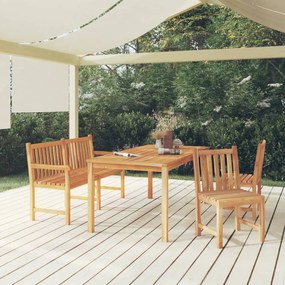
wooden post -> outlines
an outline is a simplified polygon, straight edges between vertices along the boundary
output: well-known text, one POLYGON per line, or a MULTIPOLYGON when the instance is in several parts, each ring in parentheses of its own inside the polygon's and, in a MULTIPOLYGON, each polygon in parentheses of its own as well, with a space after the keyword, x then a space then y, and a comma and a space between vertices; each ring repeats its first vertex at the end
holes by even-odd
POLYGON ((78 116, 79 110, 79 102, 78 81, 78 66, 72 65, 70 65, 69 68, 69 138, 77 138, 79 135, 79 119, 78 121, 79 114, 78 116))

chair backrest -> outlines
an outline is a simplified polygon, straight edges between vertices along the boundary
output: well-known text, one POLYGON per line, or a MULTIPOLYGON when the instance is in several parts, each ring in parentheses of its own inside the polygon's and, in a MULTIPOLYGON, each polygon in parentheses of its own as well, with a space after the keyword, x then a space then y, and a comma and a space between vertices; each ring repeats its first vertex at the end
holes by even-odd
POLYGON ((93 156, 93 146, 92 137, 93 136, 89 135, 85 137, 76 138, 72 139, 63 139, 61 140, 64 146, 64 164, 69 166, 73 169, 84 168, 82 167, 87 167, 87 163, 86 160, 92 158, 93 156))
POLYGON ((261 180, 262 176, 263 165, 266 144, 266 140, 263 140, 262 142, 258 144, 256 156, 254 168, 253 178, 253 182, 256 186, 261 180))
POLYGON ((193 160, 194 165, 195 187, 196 195, 200 192, 207 191, 215 191, 232 190, 239 189, 239 166, 237 150, 237 146, 232 146, 232 149, 218 149, 202 150, 194 149, 193 160))

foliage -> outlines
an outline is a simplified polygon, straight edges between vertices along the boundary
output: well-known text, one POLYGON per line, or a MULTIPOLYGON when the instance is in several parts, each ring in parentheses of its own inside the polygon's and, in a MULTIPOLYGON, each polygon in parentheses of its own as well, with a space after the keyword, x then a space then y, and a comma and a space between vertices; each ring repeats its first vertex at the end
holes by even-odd
POLYGON ((16 188, 27 185, 28 183, 28 177, 27 172, 22 172, 24 173, 16 174, 17 175, 0 176, 0 192, 7 190, 16 188))
MULTIPOLYGON (((156 114, 162 114, 162 120, 167 118, 170 109, 174 119, 179 119, 174 130, 174 135, 188 145, 206 145, 216 148, 224 148, 236 143, 239 149, 239 157, 241 172, 252 172, 258 142, 263 139, 267 140, 264 175, 272 179, 285 180, 285 59, 266 59, 264 60, 252 60, 178 63, 174 64, 153 64, 98 66, 88 66, 80 68, 80 105, 79 120, 80 136, 93 134, 95 148, 101 150, 111 150, 153 142, 150 135, 159 125, 156 114)), ((285 34, 267 28, 242 17, 228 9, 219 6, 202 5, 197 8, 165 22, 140 38, 105 53, 126 53, 204 49, 280 45, 285 45, 285 34)), ((25 169, 25 143, 29 141, 34 142, 68 136, 68 114, 44 114, 14 114, 12 120, 12 130, 0 130, 0 173, 15 173, 25 169)), ((179 169, 179 173, 188 174, 191 169, 191 164, 179 169)))
POLYGON ((7 174, 12 174, 21 172, 26 169, 26 156, 25 143, 30 142, 35 143, 40 142, 46 139, 58 139, 63 137, 67 137, 68 131, 68 119, 67 114, 63 113, 51 114, 53 113, 46 113, 38 114, 33 113, 29 114, 12 114, 12 128, 8 130, 0 130, 0 155, 1 159, 0 166, 0 172, 1 176, 7 174))
POLYGON ((82 94, 80 101, 80 135, 93 134, 94 144, 95 148, 101 150, 111 150, 120 149, 127 145, 136 145, 145 143, 149 132, 154 128, 154 119, 149 114, 149 106, 144 103, 145 97, 138 91, 142 89, 144 85, 139 81, 133 82, 133 68, 115 69, 108 68, 84 67, 80 74, 84 74, 80 81, 84 87, 88 81, 88 95, 82 94), (97 84, 103 82, 107 84, 97 84))
POLYGON ((283 45, 285 38, 285 34, 277 31, 274 31, 264 26, 250 20, 238 14, 227 8, 209 7, 209 11, 213 11, 212 12, 215 16, 210 18, 212 21, 209 27, 209 36, 206 40, 211 48, 238 47, 249 47, 268 46, 283 45))

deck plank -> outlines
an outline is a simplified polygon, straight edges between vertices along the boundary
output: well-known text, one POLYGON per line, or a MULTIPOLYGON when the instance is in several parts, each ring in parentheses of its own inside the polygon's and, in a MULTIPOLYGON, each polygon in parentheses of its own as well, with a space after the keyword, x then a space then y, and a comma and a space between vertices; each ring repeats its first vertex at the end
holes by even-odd
MULTIPOLYGON (((78 279, 82 283, 87 281, 92 278, 106 268, 108 264, 117 258, 141 239, 146 237, 148 233, 153 231, 158 228, 160 224, 159 212, 160 204, 157 198, 149 201, 153 202, 148 202, 148 205, 144 204, 148 201, 144 198, 141 203, 136 205, 137 209, 135 214, 127 213, 128 217, 132 219, 132 223, 126 224, 124 223, 124 227, 120 227, 118 232, 118 224, 114 221, 114 227, 109 228, 109 230, 113 230, 111 238, 95 246, 81 257, 78 261, 85 263, 84 268, 80 270, 63 284, 74 284, 78 279)), ((160 232, 155 235, 151 235, 156 239, 160 239, 160 232)), ((72 270, 72 265, 63 270, 72 270)), ((62 273, 66 271, 62 271, 57 274, 62 278, 62 273)), ((157 187, 155 187, 155 197, 157 194, 157 187)))
MULTIPOLYGON (((236 262, 236 261, 243 250, 249 236, 249 235, 253 234, 256 236, 253 240, 254 244, 262 245, 257 242, 258 238, 255 233, 254 233, 247 228, 248 227, 242 226, 240 231, 236 232, 234 229, 234 223, 233 219, 229 219, 229 227, 231 227, 232 231, 224 234, 227 236, 226 245, 220 252, 212 264, 207 267, 208 271, 200 282, 203 282, 203 284, 225 284, 230 273, 236 262)), ((200 266, 205 262, 201 259, 200 266)), ((223 226, 226 227, 227 223, 223 226)), ((234 280, 238 283, 237 279, 234 280)), ((233 282, 228 284, 234 284, 233 282)))
POLYGON ((285 284, 285 271, 284 267, 285 261, 285 227, 284 225, 282 236, 280 242, 279 254, 275 264, 275 267, 274 276, 272 276, 272 284, 275 285, 281 284, 285 284))
MULTIPOLYGON (((74 226, 65 226, 61 225, 61 228, 65 229, 65 233, 57 239, 52 239, 50 243, 46 245, 46 250, 44 254, 36 252, 36 255, 39 255, 39 258, 32 259, 31 262, 27 263, 18 270, 17 277, 19 279, 23 278, 26 276, 30 275, 34 272, 33 276, 36 275, 38 279, 40 276, 39 271, 43 271, 43 275, 49 272, 44 270, 44 266, 48 263, 49 264, 54 264, 56 260, 60 257, 65 258, 65 254, 67 254, 73 247, 80 249, 83 247, 77 247, 77 243, 80 244, 80 242, 88 241, 94 236, 87 233, 86 217, 87 211, 86 203, 82 203, 85 207, 83 215, 85 222, 74 226), (72 228, 75 227, 76 231, 68 231, 67 229, 72 228), (71 237, 68 237, 70 233, 71 237), (79 231, 79 234, 76 232, 79 231), (76 242, 73 241, 76 240, 76 242)), ((58 219, 62 222, 63 219, 62 216, 53 216, 53 219, 58 219)), ((28 277, 27 280, 21 282, 33 282, 33 278, 32 276, 30 281, 28 277)), ((7 281, 4 277, 3 281, 8 282, 10 276, 7 276, 7 281)), ((49 236, 55 237, 52 231, 49 236)), ((35 252, 31 252, 32 258, 35 254, 35 252)), ((100 210, 100 214, 102 215, 105 213, 100 210)), ((26 259, 30 253, 27 251, 26 259)), ((53 224, 54 224, 54 221, 49 221, 53 224)), ((110 211, 106 213, 113 213, 110 211)), ((83 217, 81 213, 80 218, 83 217)), ((143 195, 143 193, 140 194, 143 195)))
MULTIPOLYGON (((193 181, 170 180, 169 236, 171 241, 167 243, 161 242, 161 219, 160 215, 161 179, 154 178, 154 199, 147 199, 147 179, 126 176, 126 199, 120 199, 117 191, 102 190, 102 210, 95 212, 96 233, 87 233, 87 201, 72 201, 72 221, 70 226, 64 226, 64 217, 42 213, 37 213, 37 221, 29 221, 29 191, 28 186, 0 193, 0 284, 102 284, 160 284, 164 285, 181 284, 258 284, 285 284, 285 247, 284 234, 285 228, 284 213, 285 208, 284 187, 262 187, 266 198, 266 241, 262 244, 258 242, 258 233, 243 226, 240 232, 234 232, 234 220, 230 210, 224 211, 225 247, 221 250, 216 248, 216 240, 210 235, 202 233, 201 237, 195 237, 195 202, 193 181)), ((38 194, 47 205, 54 207, 63 207, 63 199, 61 191, 52 192, 42 190, 38 194)), ((203 207, 203 220, 213 226, 215 222, 215 208, 203 207)), ((116 183, 117 177, 108 177, 106 183, 116 183)), ((87 193, 86 187, 79 188, 77 193, 87 193)))
MULTIPOLYGON (((149 223, 145 225, 144 230, 147 230, 147 234, 144 235, 144 237, 139 239, 139 242, 133 243, 131 247, 129 244, 123 255, 122 253, 113 263, 112 261, 112 266, 114 269, 113 277, 110 276, 108 268, 106 268, 93 278, 89 280, 86 284, 94 284, 108 283, 112 281, 123 271, 127 268, 127 273, 130 271, 128 267, 137 260, 141 261, 140 260, 142 255, 150 251, 154 245, 159 248, 164 249, 168 247, 168 244, 162 243, 160 238, 161 232, 160 223, 160 219, 153 220, 154 224, 152 227, 149 223)), ((174 200, 172 195, 170 198, 171 205, 170 208, 170 217, 174 215, 183 215, 186 207, 181 205, 181 200, 174 200)), ((173 219, 170 218, 170 225, 169 223, 170 233, 170 237, 173 237, 172 232, 177 222, 173 219)), ((160 216, 159 210, 160 206, 158 206, 156 211, 156 215, 160 216)), ((188 192, 187 187, 182 190, 188 192)), ((178 188, 177 186, 174 192, 177 192, 178 188)), ((123 243, 128 242, 124 240, 123 243)), ((151 280, 147 281, 151 283, 151 280)), ((141 237, 141 235, 138 236, 141 237)))
MULTIPOLYGON (((258 237, 258 232, 254 230, 251 230, 246 242, 243 246, 239 256, 227 280, 228 284, 240 284, 239 281, 243 284, 247 284, 250 280, 255 268, 255 265, 259 257, 260 252, 263 244, 257 243, 258 237)), ((280 195, 280 192, 276 195, 274 188, 270 187, 264 187, 262 191, 265 196, 266 194, 266 202, 265 207, 266 211, 265 215, 266 225, 266 235, 265 239, 267 242, 267 237, 269 229, 270 224, 269 222, 273 215, 275 207, 280 195)), ((260 261, 267 265, 267 258, 263 258, 265 259, 260 259, 260 261)), ((259 272, 260 275, 264 273, 259 272)), ((272 278, 272 271, 271 276, 272 278)), ((266 272, 269 273, 269 271, 266 272)))
MULTIPOLYGON (((276 262, 282 253, 279 252, 280 243, 284 237, 284 232, 285 208, 285 195, 278 191, 273 189, 270 196, 274 196, 274 202, 271 207, 275 209, 274 210, 270 220, 268 220, 269 224, 268 229, 266 235, 266 243, 263 244, 260 252, 252 275, 249 281, 253 284, 259 284, 263 283, 266 284, 270 284, 275 270, 276 262), (274 208, 274 203, 277 206, 274 208)), ((285 263, 283 263, 283 273, 285 272, 284 267, 285 267, 285 263)), ((283 279, 284 284, 285 279, 283 279)), ((285 255, 285 252, 282 254, 285 255)))

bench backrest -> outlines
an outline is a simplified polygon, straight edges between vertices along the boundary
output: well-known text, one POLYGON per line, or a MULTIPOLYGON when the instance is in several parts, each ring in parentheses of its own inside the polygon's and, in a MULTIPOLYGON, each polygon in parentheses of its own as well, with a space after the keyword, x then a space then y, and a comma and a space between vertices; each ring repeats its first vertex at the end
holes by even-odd
POLYGON ((69 166, 73 169, 79 169, 77 168, 87 167, 87 163, 86 160, 93 157, 93 146, 92 137, 93 136, 89 135, 86 137, 84 137, 72 139, 62 139, 61 141, 63 142, 64 148, 64 153, 66 153, 66 155, 64 155, 64 160, 65 158, 64 164, 69 166))
POLYGON ((33 176, 34 179, 42 179, 49 176, 59 174, 65 172, 62 170, 56 170, 36 169, 33 173, 31 169, 31 164, 59 165, 70 166, 71 169, 76 169, 81 168, 87 166, 86 159, 93 157, 93 146, 92 137, 93 136, 89 135, 86 137, 71 139, 63 139, 56 141, 33 144, 29 143, 26 144, 27 159, 29 171, 33 176))
POLYGON ((64 171, 60 170, 35 169, 33 172, 31 168, 31 164, 35 164, 56 165, 64 165, 63 156, 63 149, 61 141, 52 141, 54 142, 49 142, 33 144, 29 143, 26 144, 27 159, 29 174, 33 176, 34 179, 39 179, 43 178, 47 176, 58 174, 64 171))

